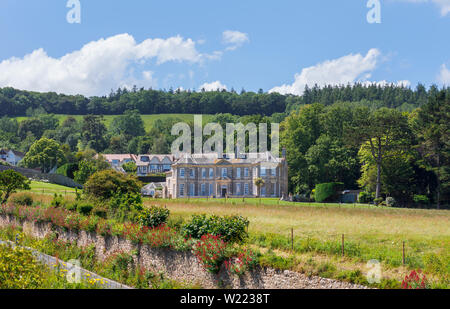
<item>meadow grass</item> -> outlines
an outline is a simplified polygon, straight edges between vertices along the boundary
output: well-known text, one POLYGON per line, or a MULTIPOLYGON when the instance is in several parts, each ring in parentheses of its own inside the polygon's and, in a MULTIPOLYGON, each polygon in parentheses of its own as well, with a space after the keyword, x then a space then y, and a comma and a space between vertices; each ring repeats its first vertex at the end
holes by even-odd
POLYGON ((383 271, 398 280, 405 276, 405 270, 421 268, 425 270, 448 286, 450 270, 450 210, 431 210, 392 208, 361 205, 299 203, 279 202, 274 199, 247 199, 244 201, 235 199, 223 200, 216 199, 210 200, 191 199, 187 200, 161 200, 145 199, 145 205, 166 205, 171 212, 171 216, 186 221, 194 214, 241 215, 249 219, 249 243, 261 249, 275 251, 281 256, 297 258, 297 264, 290 268, 308 268, 307 260, 316 259, 323 262, 316 265, 316 271, 326 263, 331 263, 338 268, 335 273, 336 277, 342 269, 354 270, 362 268, 368 260, 377 259, 383 264, 383 271), (405 266, 403 266, 403 242, 405 242, 405 266), (342 257, 342 235, 344 235, 344 257, 342 257), (295 235, 292 245, 291 232, 295 235))
MULTIPOLYGON (((168 118, 177 118, 185 122, 194 122, 194 114, 154 114, 152 115, 141 115, 144 123, 145 130, 148 131, 152 128, 155 121, 159 119, 164 120, 168 118)), ((113 120, 118 115, 105 115, 104 118, 105 122, 104 122, 107 127, 109 127, 113 120)), ((57 114, 59 115, 55 115, 59 120, 61 124, 69 115, 57 114)), ((214 115, 203 115, 203 122, 205 123, 209 122, 214 115)), ((84 115, 70 115, 74 117, 78 121, 82 121, 84 115)), ((15 117, 20 122, 30 117, 15 117)))

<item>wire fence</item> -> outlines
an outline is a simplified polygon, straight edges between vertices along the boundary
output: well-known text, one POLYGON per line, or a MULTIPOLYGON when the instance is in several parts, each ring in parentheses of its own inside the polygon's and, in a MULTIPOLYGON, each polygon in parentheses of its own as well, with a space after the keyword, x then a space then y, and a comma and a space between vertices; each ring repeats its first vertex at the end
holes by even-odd
MULTIPOLYGON (((37 260, 42 263, 48 266, 52 269, 57 268, 64 272, 74 276, 77 279, 84 280, 88 281, 95 280, 102 283, 102 288, 107 289, 133 289, 133 288, 114 281, 100 276, 83 268, 78 265, 72 263, 66 262, 54 257, 40 252, 28 247, 21 247, 30 250, 37 260)), ((0 240, 0 244, 10 245, 13 247, 20 247, 14 243, 9 241, 4 241, 0 240)))

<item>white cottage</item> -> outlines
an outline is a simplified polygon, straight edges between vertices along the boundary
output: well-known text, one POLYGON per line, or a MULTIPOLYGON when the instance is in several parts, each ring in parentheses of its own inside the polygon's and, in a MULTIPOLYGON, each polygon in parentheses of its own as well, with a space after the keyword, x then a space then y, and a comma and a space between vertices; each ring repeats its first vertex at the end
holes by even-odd
POLYGON ((21 152, 15 151, 14 150, 0 149, 0 160, 2 160, 13 166, 17 166, 20 161, 24 158, 25 154, 21 152))

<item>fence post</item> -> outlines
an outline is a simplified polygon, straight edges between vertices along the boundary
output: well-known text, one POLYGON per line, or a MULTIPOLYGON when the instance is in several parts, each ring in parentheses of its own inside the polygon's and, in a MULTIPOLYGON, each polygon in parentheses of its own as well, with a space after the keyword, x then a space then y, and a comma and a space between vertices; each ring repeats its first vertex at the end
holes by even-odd
POLYGON ((291 250, 294 251, 294 230, 295 229, 291 228, 291 250))
POLYGON ((402 246, 402 262, 404 266, 406 264, 405 257, 405 241, 403 241, 402 246))
POLYGON ((345 256, 345 237, 343 233, 342 236, 342 256, 345 256))

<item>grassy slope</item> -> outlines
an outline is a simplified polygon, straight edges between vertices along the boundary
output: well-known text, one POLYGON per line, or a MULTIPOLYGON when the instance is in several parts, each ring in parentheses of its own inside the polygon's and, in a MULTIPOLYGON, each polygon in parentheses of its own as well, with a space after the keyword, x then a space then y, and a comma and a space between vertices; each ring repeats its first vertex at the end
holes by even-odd
POLYGON ((30 184, 31 189, 30 191, 34 193, 43 194, 55 194, 55 193, 64 195, 67 194, 74 194, 76 189, 72 188, 63 186, 49 183, 32 181, 31 186, 30 184))
MULTIPOLYGON (((179 118, 186 122, 194 120, 194 115, 190 114, 159 114, 157 115, 142 115, 143 120, 147 131, 152 128, 153 124, 158 118, 163 120, 169 118, 179 118)), ((111 115, 104 116, 105 124, 108 128, 112 120, 118 116, 111 115)), ((69 115, 56 115, 60 121, 61 124, 69 115)), ((207 121, 213 117, 212 115, 203 115, 203 122, 207 121)), ((79 115, 73 115, 79 121, 83 119, 83 116, 79 115)), ((19 122, 29 117, 18 117, 16 118, 19 122)))
POLYGON ((213 201, 197 200, 160 201, 146 200, 147 205, 157 204, 166 205, 171 211, 171 216, 178 216, 187 221, 192 214, 205 213, 209 214, 226 215, 238 214, 247 217, 250 221, 249 231, 251 243, 257 247, 274 250, 283 256, 296 256, 299 260, 299 269, 315 269, 330 263, 339 269, 367 271, 364 264, 373 258, 383 262, 383 271, 386 276, 400 280, 408 269, 418 268, 425 269, 435 274, 437 278, 448 280, 450 269, 450 211, 380 208, 372 206, 348 205, 333 205, 294 203, 278 205, 277 200, 267 199, 260 206, 257 198, 244 203, 240 200, 229 200, 227 204, 222 200, 213 201), (340 258, 342 233, 345 237, 346 257, 340 258), (404 240, 406 248, 406 267, 402 267, 402 244, 404 240), (294 254, 292 254, 290 241, 291 227, 294 231, 294 254), (440 261, 435 261, 436 255, 440 261))

